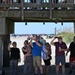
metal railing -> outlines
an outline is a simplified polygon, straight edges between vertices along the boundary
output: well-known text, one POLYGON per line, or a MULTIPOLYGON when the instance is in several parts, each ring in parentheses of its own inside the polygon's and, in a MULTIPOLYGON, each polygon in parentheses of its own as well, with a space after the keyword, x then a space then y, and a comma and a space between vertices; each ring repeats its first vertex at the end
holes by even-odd
MULTIPOLYGON (((67 8, 67 7, 75 7, 74 5, 75 4, 75 0, 23 0, 23 2, 22 2, 22 0, 0 0, 0 7, 6 7, 7 8, 7 7, 22 7, 22 3, 23 3, 23 9, 33 9, 33 8, 36 9, 37 8, 37 9, 43 9, 44 8, 44 9, 49 9, 50 8, 50 4, 52 4, 51 8, 56 8, 57 7, 59 8, 59 7, 61 8, 64 7, 64 8, 67 8), (50 2, 51 2, 51 3, 50 2)), ((16 8, 13 8, 16 9, 16 8)))
POLYGON ((68 10, 73 9, 75 9, 75 0, 0 0, 0 9, 3 8, 3 10, 10 9, 8 10, 13 9, 11 10, 16 9, 14 10, 19 9, 22 13, 21 12, 22 18, 23 21, 24 19, 24 12, 25 8, 27 10, 31 9, 29 10, 36 10, 34 9, 39 10, 46 10, 46 9, 50 11, 50 19, 52 19, 52 10, 55 9, 59 10, 63 8, 70 9, 68 10))

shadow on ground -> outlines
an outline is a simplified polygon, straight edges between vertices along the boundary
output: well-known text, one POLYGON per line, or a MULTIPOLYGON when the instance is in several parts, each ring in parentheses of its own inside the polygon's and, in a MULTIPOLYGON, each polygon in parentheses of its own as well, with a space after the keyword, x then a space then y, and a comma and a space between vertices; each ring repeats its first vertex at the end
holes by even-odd
MULTIPOLYGON (((56 71, 55 70, 56 68, 55 68, 55 65, 50 66, 49 75, 56 75, 56 71)), ((23 65, 22 66, 18 66, 18 74, 17 75, 25 75, 23 74, 23 65)), ((73 68, 73 73, 72 74, 67 74, 69 72, 69 64, 67 64, 65 66, 66 67, 66 74, 65 75, 75 75, 75 72, 73 68)), ((4 68, 3 70, 5 74, 4 75, 9 75, 9 68, 4 68)), ((60 66, 60 72, 59 72, 59 75, 62 75, 62 70, 60 66)), ((34 73, 32 75, 34 75, 34 73)), ((44 66, 43 66, 44 69, 44 66)), ((40 73, 40 72, 39 72, 40 73)), ((27 75, 28 75, 28 74, 27 75)), ((31 74, 30 74, 31 75, 31 74)), ((39 75, 40 75, 40 74, 39 75)))

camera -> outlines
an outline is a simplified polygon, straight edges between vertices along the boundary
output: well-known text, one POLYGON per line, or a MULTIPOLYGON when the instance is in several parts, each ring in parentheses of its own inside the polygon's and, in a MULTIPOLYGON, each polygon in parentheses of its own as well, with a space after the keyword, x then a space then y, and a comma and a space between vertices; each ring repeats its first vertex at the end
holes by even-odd
POLYGON ((57 36, 54 38, 59 38, 57 36))
POLYGON ((27 39, 29 40, 33 37, 30 36, 29 35, 27 39))

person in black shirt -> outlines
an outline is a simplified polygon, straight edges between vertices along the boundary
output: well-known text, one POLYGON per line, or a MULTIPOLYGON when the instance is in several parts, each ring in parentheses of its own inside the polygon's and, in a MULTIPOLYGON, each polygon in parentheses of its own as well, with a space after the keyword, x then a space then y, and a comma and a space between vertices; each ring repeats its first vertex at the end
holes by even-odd
POLYGON ((70 52, 70 70, 69 74, 73 73, 72 72, 72 63, 75 62, 75 37, 74 35, 73 42, 70 43, 69 49, 66 54, 67 56, 68 52, 70 52))
POLYGON ((8 48, 8 49, 10 53, 10 75, 17 75, 17 72, 18 62, 20 62, 20 51, 18 47, 17 49, 17 44, 18 43, 14 42, 12 44, 13 47, 10 47, 11 43, 9 43, 8 48))

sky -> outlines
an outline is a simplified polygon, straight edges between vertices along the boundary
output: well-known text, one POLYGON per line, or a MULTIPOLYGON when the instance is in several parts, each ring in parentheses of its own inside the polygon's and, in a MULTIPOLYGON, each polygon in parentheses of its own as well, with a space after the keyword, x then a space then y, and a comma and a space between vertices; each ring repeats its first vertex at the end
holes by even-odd
POLYGON ((67 27, 68 28, 72 28, 73 30, 73 23, 71 22, 67 22, 63 23, 63 25, 60 24, 62 23, 57 23, 57 24, 53 22, 45 22, 45 24, 42 23, 44 22, 27 22, 27 25, 25 25, 25 22, 15 22, 15 34, 55 34, 55 27, 56 29, 56 33, 60 32, 60 31, 65 29, 67 27))

